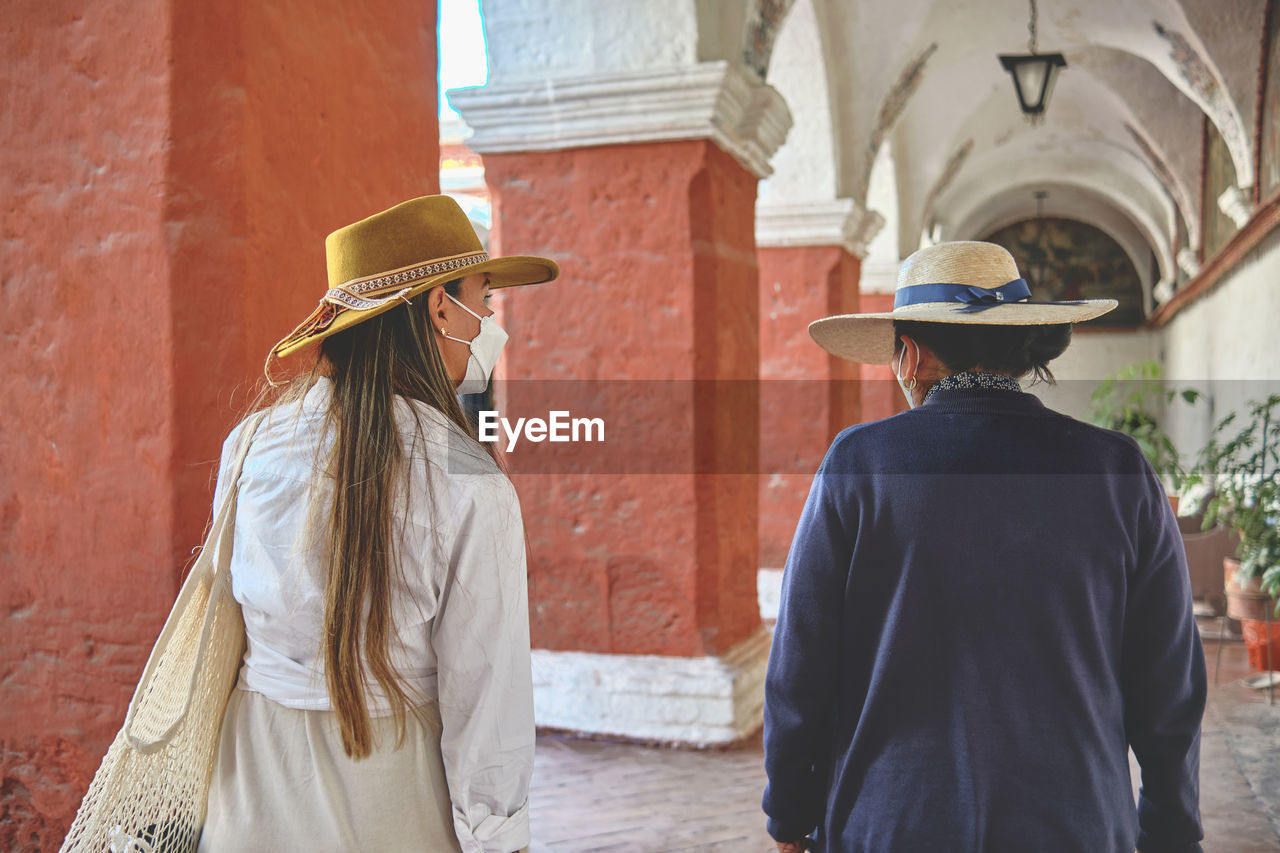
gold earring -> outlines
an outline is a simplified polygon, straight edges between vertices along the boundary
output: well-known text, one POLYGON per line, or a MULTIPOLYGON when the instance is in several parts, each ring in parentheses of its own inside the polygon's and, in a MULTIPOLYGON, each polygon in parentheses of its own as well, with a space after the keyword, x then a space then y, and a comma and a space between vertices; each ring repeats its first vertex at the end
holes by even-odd
POLYGON ((440 335, 448 337, 447 336, 447 331, 444 327, 440 327, 439 331, 438 329, 440 335))
POLYGON ((905 386, 908 391, 912 391, 916 388, 917 382, 916 377, 912 376, 909 381, 909 383, 905 386))

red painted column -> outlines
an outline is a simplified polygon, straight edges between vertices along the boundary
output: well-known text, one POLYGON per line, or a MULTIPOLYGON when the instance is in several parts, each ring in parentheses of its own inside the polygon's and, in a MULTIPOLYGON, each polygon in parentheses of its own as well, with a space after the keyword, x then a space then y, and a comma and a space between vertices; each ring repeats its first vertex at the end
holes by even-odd
POLYGON ((404 0, 379 3, 375 12, 337 0, 238 0, 216 3, 176 0, 172 22, 171 145, 165 215, 170 233, 171 281, 177 295, 172 313, 175 440, 173 460, 178 505, 173 547, 181 555, 200 539, 210 497, 208 460, 215 458, 226 430, 247 404, 268 349, 313 309, 326 283, 323 240, 326 233, 410 198, 439 191, 435 4, 404 0))
POLYGON ((495 250, 542 254, 560 261, 563 276, 553 284, 503 297, 503 323, 512 333, 502 367, 512 397, 505 408, 527 414, 518 398, 523 382, 565 380, 556 398, 572 406, 574 382, 604 382, 619 395, 659 382, 670 405, 613 408, 648 420, 644 427, 674 462, 663 473, 628 475, 612 470, 516 474, 529 539, 532 641, 537 649, 694 656, 722 654, 759 627, 755 582, 757 559, 755 464, 758 442, 755 383, 758 367, 758 278, 754 240, 755 176, 711 141, 701 139, 536 152, 484 154, 486 177, 495 198, 495 250))
POLYGON ((862 311, 859 292, 860 260, 842 246, 767 247, 759 249, 761 378, 760 566, 779 569, 784 563, 813 475, 832 439, 841 429, 864 420, 859 365, 829 355, 814 343, 807 332, 808 324, 819 317, 862 311))
POLYGON ((50 0, 19 0, 6 6, 0 86, 6 93, 5 139, 0 148, 0 196, 6 199, 0 244, 5 381, 0 395, 0 553, 0 603, 5 613, 0 639, 0 850, 56 849, 95 768, 122 719, 125 706, 209 514, 213 472, 222 436, 242 412, 268 347, 312 308, 324 283, 323 238, 326 232, 405 198, 436 190, 435 4, 392 2, 370 15, 334 0, 207 4, 184 0, 107 0, 89 4, 50 0))
POLYGON ((163 195, 168 118, 168 4, 127 0, 91 4, 30 1, 7 4, 0 39, 5 138, 0 146, 0 196, 5 199, 0 253, 4 381, 0 391, 0 608, 0 850, 55 850, 121 715, 131 688, 172 596, 173 542, 170 288, 163 195))

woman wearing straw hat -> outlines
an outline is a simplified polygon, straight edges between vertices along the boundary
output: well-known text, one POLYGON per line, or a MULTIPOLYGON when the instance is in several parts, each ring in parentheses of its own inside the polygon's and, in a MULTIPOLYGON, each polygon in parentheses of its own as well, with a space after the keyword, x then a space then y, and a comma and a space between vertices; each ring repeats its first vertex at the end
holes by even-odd
POLYGON ((832 317, 813 322, 810 335, 828 352, 854 361, 892 365, 913 408, 894 417, 849 428, 836 438, 817 473, 788 560, 766 687, 764 809, 779 850, 876 851, 1199 851, 1198 774, 1199 730, 1206 692, 1202 649, 1194 626, 1182 542, 1161 485, 1132 439, 1054 413, 1020 388, 1020 377, 1052 378, 1046 364, 1067 348, 1072 324, 1102 315, 1116 302, 1035 303, 1006 250, 988 243, 948 243, 920 250, 902 265, 893 312, 832 317), (1127 756, 1131 746, 1143 769, 1136 815, 1127 756))
MULTIPOLYGON (((559 273, 553 261, 532 257, 489 258, 456 201, 438 195, 412 200, 333 233, 325 240, 330 285, 314 313, 271 351, 277 357, 318 345, 318 370, 294 382, 254 433, 240 482, 231 577, 245 620, 248 649, 223 721, 200 851, 297 850, 453 851, 508 853, 529 844, 527 801, 534 740, 523 528, 515 491, 488 446, 478 443, 456 396, 484 389, 506 337, 486 306, 490 289, 549 281, 559 273)), ((224 444, 224 464, 239 436, 238 426, 224 444)))

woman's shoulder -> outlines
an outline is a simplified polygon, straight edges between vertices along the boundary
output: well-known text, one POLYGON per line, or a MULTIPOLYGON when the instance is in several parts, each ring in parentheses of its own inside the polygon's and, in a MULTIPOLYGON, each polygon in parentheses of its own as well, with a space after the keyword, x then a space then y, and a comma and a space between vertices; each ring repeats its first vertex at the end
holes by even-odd
POLYGON ((411 467, 416 470, 426 470, 433 485, 452 506, 470 500, 485 502, 514 500, 515 491, 507 475, 482 445, 436 408, 426 403, 401 399, 397 407, 397 421, 411 467))
POLYGON ((913 470, 922 459, 952 456, 951 448, 964 437, 963 445, 971 455, 987 442, 992 444, 992 452, 1005 457, 1012 452, 1029 459, 1037 453, 1052 460, 1055 472, 1069 467, 1082 473, 1128 474, 1145 472, 1145 457, 1136 441, 1123 433, 1096 426, 1038 403, 1029 402, 1009 412, 994 411, 967 422, 951 418, 943 423, 937 417, 948 412, 921 406, 880 420, 851 425, 836 435, 824 458, 823 469, 832 472, 871 472, 889 470, 913 470), (1011 434, 1019 438, 1010 444, 1011 434))

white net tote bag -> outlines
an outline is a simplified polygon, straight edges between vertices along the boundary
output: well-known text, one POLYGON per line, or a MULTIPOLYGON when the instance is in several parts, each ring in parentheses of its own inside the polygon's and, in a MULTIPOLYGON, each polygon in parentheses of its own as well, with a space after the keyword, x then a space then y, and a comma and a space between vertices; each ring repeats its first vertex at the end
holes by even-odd
POLYGON ((160 634, 129 705, 123 726, 107 751, 61 847, 62 853, 184 853, 195 850, 205 815, 210 780, 223 712, 238 672, 244 648, 244 626, 239 604, 233 599, 229 569, 239 477, 253 435, 266 412, 255 414, 244 428, 227 486, 208 536, 160 634))

